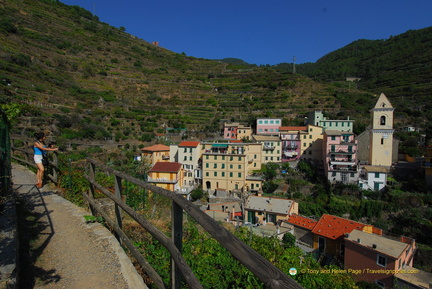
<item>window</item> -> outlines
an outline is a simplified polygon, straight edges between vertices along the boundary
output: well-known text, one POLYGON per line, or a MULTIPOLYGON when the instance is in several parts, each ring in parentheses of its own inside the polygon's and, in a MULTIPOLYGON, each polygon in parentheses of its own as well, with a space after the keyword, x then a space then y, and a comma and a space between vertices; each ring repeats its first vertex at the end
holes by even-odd
POLYGON ((242 173, 238 173, 238 177, 241 178, 242 177, 242 173))
POLYGON ((225 160, 225 156, 222 156, 222 160, 225 160))
POLYGON ((381 255, 377 255, 377 264, 383 267, 386 267, 386 257, 385 257, 381 255))
POLYGON ((336 136, 331 136, 331 140, 334 141, 336 140, 336 136))
POLYGON ((238 165, 238 169, 241 169, 241 165, 238 165))
POLYGON ((214 159, 215 160, 217 160, 217 156, 215 154, 214 159))
POLYGON ((217 177, 217 172, 214 172, 214 176, 217 177))
POLYGON ((384 138, 381 138, 381 145, 385 144, 384 143, 384 138))
POLYGON ((184 153, 188 152, 187 151, 187 148, 184 148, 184 153))
POLYGON ((380 173, 375 173, 375 178, 379 178, 380 177, 380 173))
POLYGON ((187 159, 187 156, 184 156, 184 161, 188 160, 187 159))
POLYGON ((206 177, 209 177, 209 172, 206 172, 206 177))
POLYGON ((230 172, 229 176, 232 177, 233 177, 233 172, 230 172))
POLYGON ((383 282, 377 280, 375 281, 375 285, 377 285, 379 287, 384 289, 385 288, 385 284, 383 282))
POLYGON ((312 139, 312 135, 309 135, 309 139, 312 139))
POLYGON ((225 177, 225 172, 220 173, 222 174, 222 177, 225 177))
POLYGON ((215 163, 214 162, 214 167, 212 168, 217 168, 217 164, 215 163))
POLYGON ((221 168, 224 169, 225 168, 225 164, 221 164, 221 168))
POLYGON ((206 163, 206 168, 209 168, 209 163, 206 163))
POLYGON ((207 161, 209 158, 209 156, 207 154, 206 157, 207 161))
POLYGON ((230 165, 230 169, 233 169, 233 165, 231 163, 230 165))
POLYGON ((385 116, 381 116, 380 119, 380 125, 386 125, 386 117, 385 116))

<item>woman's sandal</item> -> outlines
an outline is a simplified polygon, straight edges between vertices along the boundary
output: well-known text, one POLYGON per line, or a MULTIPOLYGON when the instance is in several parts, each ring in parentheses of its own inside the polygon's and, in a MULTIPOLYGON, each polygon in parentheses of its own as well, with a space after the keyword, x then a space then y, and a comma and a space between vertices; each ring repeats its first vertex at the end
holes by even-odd
POLYGON ((36 186, 38 188, 42 188, 43 186, 43 184, 41 183, 37 183, 36 186))

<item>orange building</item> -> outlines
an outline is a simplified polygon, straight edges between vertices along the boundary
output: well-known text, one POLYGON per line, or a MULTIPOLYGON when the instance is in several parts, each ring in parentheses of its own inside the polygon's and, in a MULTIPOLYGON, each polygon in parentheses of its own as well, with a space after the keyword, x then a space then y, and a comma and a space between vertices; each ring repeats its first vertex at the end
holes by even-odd
POLYGON ((152 166, 156 164, 158 162, 168 162, 170 158, 169 155, 170 151, 170 147, 165 145, 159 144, 157 144, 152 146, 146 147, 141 149, 141 153, 142 161, 152 166))
POLYGON ((314 237, 314 243, 313 248, 317 250, 318 254, 322 255, 330 259, 336 258, 342 261, 344 260, 345 244, 344 240, 345 234, 350 234, 353 230, 357 230, 369 233, 381 233, 381 230, 375 228, 371 225, 367 225, 357 222, 332 215, 324 214, 312 230, 314 237))

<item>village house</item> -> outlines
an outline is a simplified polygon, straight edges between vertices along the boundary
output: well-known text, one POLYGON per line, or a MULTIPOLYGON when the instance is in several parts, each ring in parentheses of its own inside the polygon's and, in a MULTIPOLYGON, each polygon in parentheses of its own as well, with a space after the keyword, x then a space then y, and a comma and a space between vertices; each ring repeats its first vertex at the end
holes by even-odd
MULTIPOLYGON (((286 221, 282 222, 291 226, 291 230, 288 232, 295 236, 296 240, 296 245, 306 252, 312 252, 314 245, 314 235, 312 232, 313 229, 318 222, 316 220, 309 218, 296 214, 291 214, 286 221)), ((284 224, 281 225, 284 226, 284 224)))
POLYGON ((359 188, 363 190, 371 190, 380 191, 384 189, 387 183, 387 176, 389 171, 386 167, 376 166, 369 166, 365 165, 360 168, 359 184, 359 188))
POLYGON ((311 125, 307 125, 306 131, 300 133, 301 141, 301 146, 300 151, 302 160, 306 160, 316 162, 322 162, 322 157, 323 149, 322 145, 323 137, 323 128, 319 126, 311 125))
POLYGON ((147 182, 153 184, 157 186, 186 196, 189 195, 187 191, 182 190, 183 178, 182 164, 175 162, 157 162, 151 169, 148 173, 148 177, 147 182))
POLYGON ((203 189, 208 191, 211 195, 220 190, 226 191, 228 196, 233 193, 240 194, 247 192, 257 193, 262 190, 262 177, 253 175, 253 171, 261 169, 262 157, 262 144, 256 143, 228 142, 219 143, 213 142, 202 142, 202 150, 203 189))
POLYGON ((241 218, 242 214, 242 208, 241 201, 235 201, 235 202, 213 203, 208 204, 208 209, 204 211, 204 212, 217 221, 234 221, 237 217, 241 218))
POLYGON ((151 166, 153 166, 158 162, 168 162, 170 159, 170 147, 160 144, 158 144, 147 147, 141 149, 141 161, 151 166))
POLYGON ((355 138, 354 133, 350 132, 345 132, 329 130, 324 132, 323 141, 323 150, 324 174, 331 183, 340 182, 346 184, 350 183, 355 184, 358 182, 359 173, 358 172, 358 164, 356 156, 357 150, 357 144, 355 138))
POLYGON ((239 123, 224 123, 224 127, 223 132, 224 139, 231 140, 251 140, 253 132, 251 127, 250 126, 246 126, 239 123))
POLYGON ((170 145, 170 162, 177 162, 181 163, 184 175, 183 182, 183 188, 191 190, 201 183, 202 178, 201 159, 201 155, 202 151, 201 149, 200 142, 196 141, 184 141, 177 145, 170 145))
POLYGON ((381 233, 381 229, 375 229, 372 225, 368 225, 324 213, 311 231, 314 235, 314 243, 313 247, 318 255, 326 258, 326 263, 329 263, 336 259, 342 263, 344 259, 345 249, 345 239, 344 241, 345 234, 349 234, 354 230, 360 230, 371 234, 374 233, 381 233))
POLYGON ((291 161, 298 160, 301 155, 301 132, 307 132, 307 126, 285 126, 279 128, 280 132, 280 137, 282 144, 282 150, 281 161, 291 161))
POLYGON ((298 214, 298 203, 292 200, 287 199, 279 198, 256 196, 251 195, 247 199, 245 205, 245 221, 254 224, 260 224, 264 225, 270 223, 276 225, 278 221, 283 220, 287 220, 291 214, 298 214))
POLYGON ((281 160, 281 141, 279 137, 277 136, 258 135, 254 135, 253 140, 257 143, 263 144, 262 145, 262 163, 265 164, 271 162, 280 162, 281 160))
POLYGON ((263 118, 258 118, 256 121, 256 134, 261 135, 279 135, 279 128, 280 128, 282 124, 282 120, 281 119, 263 118))
POLYGON ((356 229, 345 235, 345 248, 344 269, 361 270, 362 274, 353 274, 354 281, 365 281, 369 283, 374 283, 382 288, 394 288, 394 275, 398 272, 395 270, 403 270, 413 266, 413 261, 416 248, 416 244, 414 240, 410 238, 402 237, 398 240, 394 240, 377 234, 372 234, 356 229))
POLYGON ((322 127, 324 131, 329 130, 335 130, 340 131, 353 132, 353 128, 354 120, 350 120, 349 117, 345 120, 329 120, 325 117, 324 116, 322 111, 315 111, 308 114, 307 123, 308 124, 314 125, 322 127))

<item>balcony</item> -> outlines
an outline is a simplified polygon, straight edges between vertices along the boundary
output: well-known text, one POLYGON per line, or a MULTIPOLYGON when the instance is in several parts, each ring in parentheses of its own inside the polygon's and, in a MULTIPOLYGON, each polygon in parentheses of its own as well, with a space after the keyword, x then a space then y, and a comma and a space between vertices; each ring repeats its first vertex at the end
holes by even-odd
POLYGON ((357 166, 347 165, 337 165, 331 164, 329 167, 329 171, 333 171, 350 172, 357 172, 357 166))
POLYGON ((276 148, 274 146, 266 145, 264 145, 263 148, 263 150, 273 150, 276 148))
POLYGON ((173 180, 172 180, 165 178, 154 178, 148 177, 147 182, 152 183, 162 183, 175 184, 179 181, 177 179, 173 180))
POLYGON ((330 160, 329 164, 332 165, 341 165, 345 166, 349 165, 353 166, 356 165, 356 161, 351 159, 336 159, 334 160, 330 160))
POLYGON ((338 149, 340 150, 329 151, 328 154, 337 154, 335 155, 340 154, 338 155, 343 154, 341 155, 345 154, 347 155, 351 154, 355 154, 356 152, 356 150, 342 149, 338 149))

